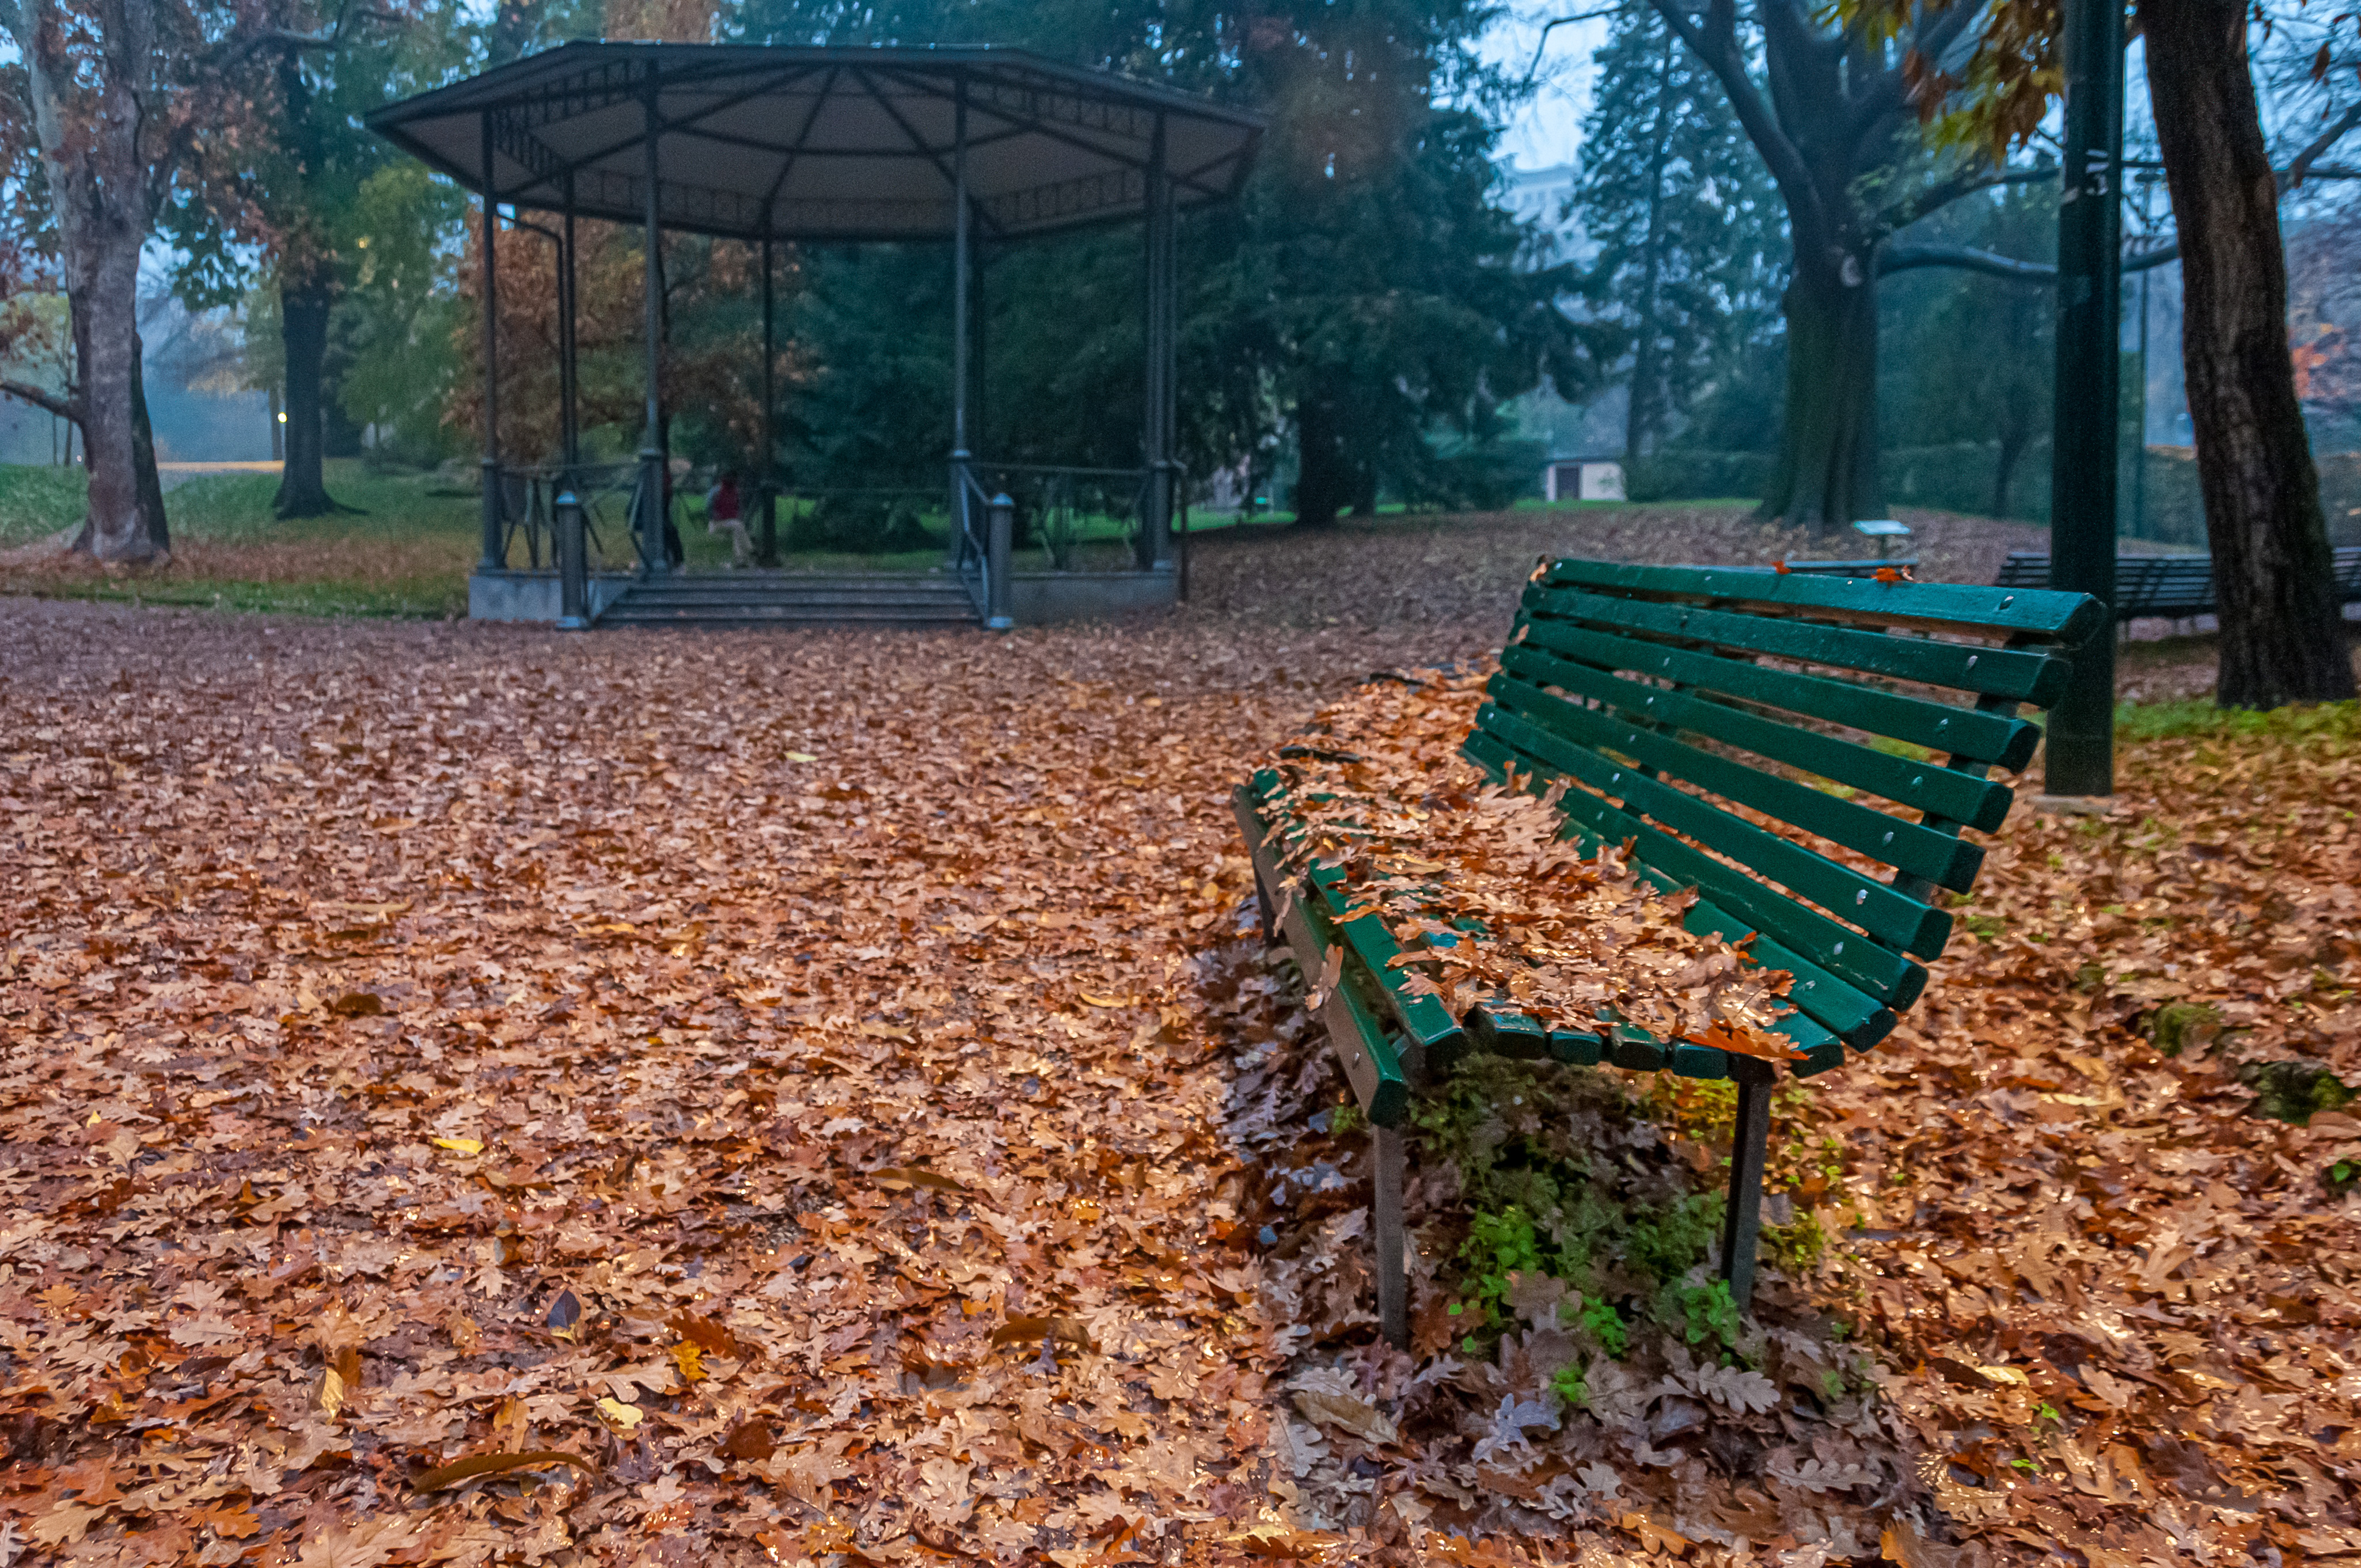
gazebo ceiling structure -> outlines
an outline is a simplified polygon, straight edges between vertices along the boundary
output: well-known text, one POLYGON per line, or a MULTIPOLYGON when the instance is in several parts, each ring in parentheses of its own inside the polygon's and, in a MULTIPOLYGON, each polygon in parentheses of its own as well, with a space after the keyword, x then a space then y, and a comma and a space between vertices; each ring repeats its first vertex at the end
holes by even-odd
POLYGON ((371 128, 461 183, 502 203, 638 224, 648 214, 647 168, 655 168, 656 210, 662 227, 750 240, 952 239, 958 227, 959 148, 965 145, 965 187, 979 237, 1010 239, 1142 214, 1159 164, 1180 209, 1235 196, 1246 176, 1263 127, 1261 117, 1171 89, 1007 49, 807 48, 588 41, 570 43, 381 109, 368 118, 371 128))

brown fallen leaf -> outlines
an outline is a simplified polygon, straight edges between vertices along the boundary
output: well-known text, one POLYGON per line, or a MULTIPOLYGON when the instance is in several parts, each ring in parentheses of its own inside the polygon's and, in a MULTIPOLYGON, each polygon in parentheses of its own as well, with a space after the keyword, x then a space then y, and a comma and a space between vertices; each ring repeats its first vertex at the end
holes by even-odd
POLYGON ((533 1451, 485 1453, 468 1456, 434 1468, 414 1477, 412 1484, 415 1490, 423 1492, 440 1490, 479 1476, 560 1465, 571 1466, 588 1474, 596 1474, 596 1464, 577 1454, 562 1451, 533 1451))
POLYGON ((756 1464, 766 1462, 777 1449, 776 1435, 768 1423, 758 1420, 746 1420, 734 1426, 723 1439, 719 1452, 728 1457, 756 1464))
POLYGON ((968 1189, 953 1179, 926 1168, 911 1167, 882 1168, 868 1174, 870 1179, 893 1190, 896 1186, 921 1187, 950 1192, 967 1192, 968 1189))
POLYGON ((351 1018, 383 1015, 387 1011, 382 998, 372 992, 350 992, 338 996, 327 1004, 327 1011, 337 1017, 351 1018))
POLYGON ((1046 1338, 1079 1346, 1085 1351, 1095 1352, 1096 1347, 1085 1326, 1080 1320, 1070 1317, 1013 1315, 990 1335, 990 1343, 996 1346, 1038 1343, 1046 1338))

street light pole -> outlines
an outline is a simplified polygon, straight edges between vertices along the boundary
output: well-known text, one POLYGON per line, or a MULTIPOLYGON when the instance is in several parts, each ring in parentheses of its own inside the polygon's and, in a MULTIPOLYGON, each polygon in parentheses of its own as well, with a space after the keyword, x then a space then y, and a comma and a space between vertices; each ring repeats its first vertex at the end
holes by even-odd
MULTIPOLYGON (((2124 86, 2124 0, 2066 0, 2064 38, 2066 92, 2059 222, 2051 518, 2051 587, 2091 595, 2114 605, 2120 432, 2120 187, 2124 86)), ((2045 752, 2045 793, 2052 797, 2088 798, 2112 795, 2114 640, 2112 614, 2073 657, 2072 679, 2049 716, 2045 752)))

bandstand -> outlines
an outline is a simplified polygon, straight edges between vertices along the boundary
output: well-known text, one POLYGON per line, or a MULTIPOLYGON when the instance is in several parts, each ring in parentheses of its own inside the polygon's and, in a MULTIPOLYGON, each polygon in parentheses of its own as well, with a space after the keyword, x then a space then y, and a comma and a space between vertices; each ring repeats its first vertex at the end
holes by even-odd
POLYGON ((1183 485, 1176 455, 1177 214, 1236 195, 1263 130, 1257 115, 1161 86, 1007 49, 813 48, 591 41, 569 43, 377 111, 370 127, 482 197, 484 417, 482 553, 470 583, 471 615, 585 625, 655 621, 977 620, 998 626, 1171 602, 1175 593, 1173 524, 1183 485), (952 271, 952 422, 947 462, 948 570, 927 578, 821 578, 779 571, 775 274, 776 247, 797 242, 943 242, 952 271), (996 463, 972 450, 981 256, 986 248, 1131 220, 1143 223, 1143 424, 1137 469, 1055 469, 996 463), (666 565, 662 540, 667 466, 659 373, 662 333, 659 233, 667 229, 728 238, 759 248, 763 352, 754 528, 762 569, 685 581, 666 565), (575 224, 581 217, 638 225, 652 237, 645 248, 645 434, 627 482, 631 559, 620 571, 594 571, 586 537, 586 504, 598 478, 584 461, 578 414, 575 224), (497 256, 504 206, 513 231, 530 211, 555 217, 560 455, 548 468, 521 473, 500 451, 497 256), (1021 571, 1011 554, 1008 490, 1129 492, 1132 556, 1120 572, 1021 571))

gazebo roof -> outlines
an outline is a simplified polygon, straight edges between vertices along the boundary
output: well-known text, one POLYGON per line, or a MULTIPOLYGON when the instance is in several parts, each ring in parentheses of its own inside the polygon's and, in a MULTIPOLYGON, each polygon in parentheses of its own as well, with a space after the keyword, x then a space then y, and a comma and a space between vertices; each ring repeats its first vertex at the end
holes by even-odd
POLYGON ((577 214, 635 224, 644 220, 647 104, 654 104, 660 217, 663 227, 750 239, 929 239, 953 233, 956 104, 966 99, 968 184, 976 227, 983 238, 1037 235, 1141 213, 1159 126, 1178 205, 1204 204, 1236 193, 1264 127, 1259 116, 1179 91, 1009 49, 807 48, 591 41, 569 43, 375 111, 369 127, 469 188, 521 207, 563 211, 569 170, 577 214))

